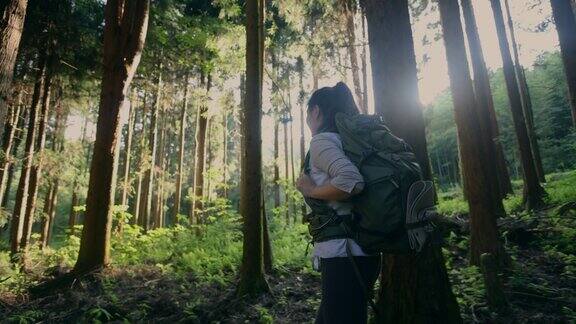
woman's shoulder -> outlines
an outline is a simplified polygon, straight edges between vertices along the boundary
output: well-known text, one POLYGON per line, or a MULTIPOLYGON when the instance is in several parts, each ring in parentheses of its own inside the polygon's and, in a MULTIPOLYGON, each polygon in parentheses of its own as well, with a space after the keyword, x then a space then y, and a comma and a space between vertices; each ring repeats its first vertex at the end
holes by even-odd
POLYGON ((316 145, 325 144, 323 145, 335 144, 339 146, 341 146, 341 139, 339 134, 338 133, 330 132, 322 132, 315 135, 311 138, 311 145, 316 145))

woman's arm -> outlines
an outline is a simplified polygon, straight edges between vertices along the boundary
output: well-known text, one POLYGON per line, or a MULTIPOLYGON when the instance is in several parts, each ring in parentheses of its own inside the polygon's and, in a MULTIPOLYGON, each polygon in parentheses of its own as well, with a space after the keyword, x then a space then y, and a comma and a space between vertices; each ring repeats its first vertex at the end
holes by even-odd
POLYGON ((334 201, 345 200, 352 196, 356 192, 349 193, 340 189, 336 187, 330 183, 320 186, 316 186, 312 180, 308 175, 302 174, 298 180, 297 187, 298 189, 304 196, 322 200, 329 200, 334 201))
POLYGON ((316 135, 312 140, 310 146, 311 159, 315 166, 329 175, 330 181, 324 185, 316 186, 313 180, 306 175, 302 175, 298 182, 298 188, 305 196, 318 199, 327 200, 344 200, 362 191, 364 185, 364 181, 362 176, 357 168, 343 152, 341 144, 336 135, 327 133, 316 135))

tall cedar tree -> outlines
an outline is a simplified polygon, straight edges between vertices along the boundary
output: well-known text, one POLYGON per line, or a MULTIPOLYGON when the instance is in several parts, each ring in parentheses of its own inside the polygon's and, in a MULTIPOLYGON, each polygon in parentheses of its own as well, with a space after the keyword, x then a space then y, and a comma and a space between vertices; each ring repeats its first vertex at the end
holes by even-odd
POLYGON ((181 208, 183 171, 186 131, 186 118, 188 106, 189 73, 186 73, 184 81, 184 98, 182 106, 180 113, 179 136, 179 146, 178 167, 176 177, 176 185, 175 192, 174 205, 173 220, 176 221, 181 208))
POLYGON ((570 103, 572 114, 573 124, 576 128, 576 20, 572 5, 573 0, 551 0, 552 11, 558 35, 562 57, 564 65, 564 69, 566 76, 570 103))
POLYGON ((481 44, 478 32, 473 6, 470 0, 461 0, 463 14, 466 25, 466 32, 470 53, 474 75, 473 85, 478 106, 479 118, 483 132, 484 143, 491 160, 493 156, 496 164, 497 176, 489 179, 498 179, 500 197, 503 198, 508 194, 512 194, 512 187, 510 178, 499 133, 499 128, 494 107, 488 72, 486 67, 481 44))
POLYGON ((49 115, 50 101, 54 67, 53 62, 53 57, 50 56, 47 63, 47 74, 44 83, 43 97, 37 127, 37 136, 34 149, 36 158, 31 168, 26 207, 25 212, 23 233, 20 247, 25 257, 31 236, 34 219, 39 184, 42 173, 42 168, 43 152, 46 139, 46 131, 49 115))
MULTIPOLYGON (((28 0, 3 0, 0 5, 0 9, 2 12, 2 16, 0 20, 0 125, 4 125, 7 112, 7 102, 12 82, 14 68, 18 51, 27 8, 28 0)), ((4 131, 0 129, 0 137, 4 131)))
MULTIPOLYGON (((477 117, 480 129, 479 136, 486 155, 485 164, 488 174, 495 175, 486 179, 486 182, 490 187, 489 193, 493 196, 492 200, 495 204, 499 215, 503 217, 504 211, 502 201, 503 195, 500 191, 500 186, 498 180, 499 175, 497 170, 495 147, 492 138, 492 133, 489 116, 487 111, 486 104, 487 99, 483 98, 484 92, 477 91, 473 94, 475 97, 477 117)), ((472 7, 466 0, 462 0, 464 17, 468 34, 473 34, 474 31, 477 31, 476 26, 471 24, 475 21, 472 7)), ((478 70, 475 63, 478 60, 472 59, 472 64, 474 71, 478 70)), ((477 56, 478 54, 471 50, 471 55, 477 56)), ((469 40, 470 49, 474 43, 469 40)), ((479 39, 476 43, 479 44, 479 39)), ((475 50, 479 50, 477 47, 475 50)), ((472 36, 477 36, 477 34, 472 36)))
POLYGON ((0 170, 0 201, 2 201, 7 188, 8 181, 9 169, 12 163, 11 160, 11 154, 14 149, 16 140, 15 141, 18 123, 22 109, 22 97, 23 87, 19 87, 16 101, 11 106, 8 117, 5 124, 2 145, 2 155, 0 158, 1 163, 0 170))
POLYGON ((470 211, 471 232, 470 245, 470 262, 474 265, 480 265, 480 256, 484 253, 490 253, 498 260, 504 260, 505 256, 498 232, 495 215, 497 211, 494 199, 500 200, 492 194, 488 179, 495 176, 492 169, 488 167, 491 157, 486 154, 487 150, 482 134, 483 130, 478 119, 478 107, 476 103, 467 59, 459 8, 458 0, 439 0, 439 5, 451 87, 461 162, 464 185, 470 211))
POLYGON ((141 226, 146 230, 150 229, 151 224, 156 213, 153 207, 153 195, 156 193, 154 189, 155 177, 155 171, 157 151, 158 131, 158 115, 161 104, 162 86, 162 65, 161 61, 158 65, 158 75, 156 81, 156 93, 155 102, 151 111, 150 124, 148 143, 149 165, 145 171, 142 186, 142 195, 140 199, 139 224, 141 226))
MULTIPOLYGON (((408 0, 392 0, 388 1, 366 0, 362 2, 366 14, 372 67, 375 104, 375 111, 383 116, 394 134, 404 139, 414 150, 426 179, 431 179, 430 165, 428 160, 423 117, 418 97, 416 64, 408 4, 408 0)), ((378 306, 381 317, 378 322, 390 323, 437 322, 461 322, 458 305, 451 289, 440 247, 429 243, 419 255, 384 255, 378 306), (426 300, 424 304, 417 301, 426 300)))
POLYGON ((347 38, 347 42, 346 46, 350 60, 353 83, 357 101, 360 108, 363 114, 367 114, 367 111, 362 92, 362 87, 360 79, 360 70, 358 62, 356 47, 357 46, 356 41, 354 17, 356 10, 356 0, 340 0, 340 5, 343 16, 345 27, 345 31, 347 38))
MULTIPOLYGON (((194 157, 195 161, 193 194, 190 212, 190 224, 196 224, 200 223, 200 216, 203 209, 204 187, 204 173, 206 162, 206 144, 208 129, 208 118, 207 114, 208 108, 205 103, 201 103, 198 108, 197 112, 195 142, 195 153, 194 157)), ((200 84, 206 87, 206 94, 209 93, 211 86, 211 79, 210 74, 206 77, 203 73, 201 76, 200 84)))
POLYGON ((108 265, 110 261, 110 244, 114 190, 112 185, 116 176, 115 153, 120 131, 120 109, 126 99, 126 95, 140 60, 147 32, 150 2, 146 0, 108 0, 105 9, 104 43, 103 52, 103 71, 97 127, 92 159, 83 231, 78 258, 74 268, 75 273, 82 273, 108 265))
POLYGON ((520 96, 518 85, 515 74, 514 67, 509 49, 509 45, 506 33, 504 21, 501 8, 500 0, 490 0, 494 16, 501 54, 503 62, 503 69, 513 121, 518 142, 524 182, 523 199, 524 204, 527 209, 532 209, 541 207, 544 203, 543 198, 545 191, 540 185, 537 174, 532 153, 520 96))
POLYGON ((507 15, 507 20, 514 61, 514 67, 522 104, 529 139, 532 153, 534 158, 534 162, 538 178, 540 182, 545 183, 546 181, 537 136, 535 129, 532 108, 532 103, 527 82, 522 65, 520 63, 518 50, 518 46, 515 35, 515 31, 508 0, 504 0, 505 7, 507 15))
MULTIPOLYGON (((57 178, 50 183, 48 193, 47 191, 44 203, 42 222, 40 236, 40 247, 45 248, 50 242, 51 231, 56 211, 56 207, 58 195, 59 183, 59 179, 57 178)), ((53 130, 51 150, 54 152, 62 153, 64 149, 64 129, 63 125, 65 125, 68 117, 68 112, 64 113, 61 104, 58 100, 55 106, 56 110, 55 115, 55 125, 53 130)), ((61 92, 57 97, 61 99, 61 92)))
POLYGON ((263 49, 260 43, 261 32, 259 28, 264 28, 263 23, 264 0, 246 0, 246 86, 244 111, 242 121, 242 148, 240 198, 240 212, 243 218, 243 252, 237 294, 242 295, 256 295, 269 291, 269 286, 264 277, 263 244, 262 193, 262 158, 261 135, 262 101, 262 61, 263 57, 260 53, 263 49))
POLYGON ((13 261, 17 261, 21 242, 24 230, 24 223, 26 210, 26 206, 28 199, 29 183, 34 155, 34 143, 36 136, 36 124, 38 119, 41 94, 46 75, 46 54, 45 50, 41 50, 39 59, 31 105, 29 115, 28 129, 26 137, 24 153, 19 182, 17 190, 11 223, 10 243, 11 247, 11 256, 13 261))
MULTIPOLYGON (((302 57, 298 57, 296 65, 296 70, 299 76, 299 92, 298 103, 300 108, 299 112, 300 122, 299 134, 300 138, 299 143, 300 159, 300 163, 301 169, 304 165, 306 152, 305 145, 305 118, 304 114, 305 106, 305 98, 306 94, 304 90, 303 80, 304 78, 304 63, 302 57)), ((301 208, 302 219, 303 221, 307 213, 307 208, 305 203, 303 201, 301 208)))
POLYGON ((132 224, 140 224, 140 211, 142 207, 142 199, 143 179, 145 170, 143 163, 145 159, 146 148, 145 150, 147 129, 148 124, 146 123, 147 119, 147 111, 146 96, 146 92, 143 92, 143 97, 141 119, 141 126, 139 146, 140 152, 138 176, 135 197, 135 201, 133 204, 133 214, 134 216, 131 221, 132 224))
MULTIPOLYGON (((74 228, 76 224, 77 213, 75 209, 79 204, 79 200, 78 191, 79 191, 78 184, 78 179, 75 177, 72 187, 72 193, 70 211, 69 215, 68 228, 70 230, 70 234, 74 236, 74 228)), ((85 144, 87 137, 87 133, 88 119, 89 118, 85 117, 84 122, 80 144, 81 151, 85 153, 87 165, 90 156, 89 152, 84 152, 86 151, 85 144)), ((83 171, 82 169, 77 171, 83 171)))
MULTIPOLYGON (((128 199, 130 188, 130 166, 132 150, 132 144, 133 132, 135 121, 136 101, 136 97, 137 96, 133 95, 129 107, 129 113, 124 148, 124 161, 123 180, 121 201, 121 205, 128 205, 128 199)), ((119 230, 121 229, 122 223, 119 223, 119 230)))

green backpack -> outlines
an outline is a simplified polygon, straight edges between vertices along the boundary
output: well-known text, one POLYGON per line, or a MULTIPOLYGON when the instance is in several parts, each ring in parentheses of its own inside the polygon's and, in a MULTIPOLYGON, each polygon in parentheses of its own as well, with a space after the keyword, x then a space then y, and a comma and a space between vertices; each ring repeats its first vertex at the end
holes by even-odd
MULTIPOLYGON (((335 238, 352 238, 367 254, 380 253, 403 253, 420 249, 425 241, 427 232, 431 231, 429 222, 425 221, 425 215, 422 211, 429 210, 432 206, 424 206, 408 207, 408 197, 430 197, 431 183, 422 181, 422 173, 415 156, 408 144, 391 133, 384 123, 381 116, 363 115, 350 116, 339 113, 336 117, 336 125, 341 138, 343 149, 348 158, 357 166, 365 181, 364 191, 350 199, 353 204, 353 215, 339 216, 323 201, 310 198, 305 198, 312 211, 306 218, 309 223, 309 230, 315 242, 324 241, 335 238), (410 218, 409 214, 416 215, 410 218)), ((309 172, 309 154, 304 165, 305 172, 309 172)))

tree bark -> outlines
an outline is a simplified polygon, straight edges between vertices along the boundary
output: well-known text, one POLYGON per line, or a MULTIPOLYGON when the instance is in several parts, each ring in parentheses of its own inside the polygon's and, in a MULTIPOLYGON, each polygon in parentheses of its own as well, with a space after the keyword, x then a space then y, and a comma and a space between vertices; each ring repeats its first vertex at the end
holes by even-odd
POLYGON ((186 127, 186 118, 188 106, 189 77, 190 75, 186 72, 184 83, 184 99, 180 114, 179 144, 179 148, 178 167, 176 177, 175 199, 174 204, 174 211, 173 216, 175 221, 177 220, 177 216, 180 212, 181 206, 181 200, 183 173, 184 158, 186 127))
POLYGON ((368 42, 366 34, 366 28, 365 17, 364 13, 361 14, 362 30, 362 42, 363 40, 362 47, 361 59, 362 69, 362 76, 363 92, 362 94, 363 98, 362 102, 364 106, 362 110, 367 114, 368 112, 368 87, 367 56, 367 44, 368 42))
MULTIPOLYGON (((13 77, 13 73, 23 28, 28 0, 4 0, 0 5, 2 16, 0 20, 0 125, 4 125, 7 111, 7 103, 13 77)), ((0 130, 0 138, 4 131, 0 130)))
MULTIPOLYGON (((306 123, 304 114, 305 106, 305 98, 306 94, 304 90, 303 80, 304 76, 304 65, 303 61, 301 57, 298 57, 297 69, 299 77, 299 97, 298 104, 300 108, 299 114, 300 120, 300 136, 299 140, 300 158, 300 173, 305 163, 306 150, 305 145, 306 141, 305 136, 305 123, 306 123)), ((303 202, 301 206, 302 222, 307 214, 307 208, 305 203, 303 202)), ((366 91, 366 88, 363 89, 366 91)))
MULTIPOLYGON (((121 205, 128 206, 128 199, 130 188, 130 166, 131 158, 132 144, 133 130, 135 122, 135 118, 136 102, 134 95, 130 104, 129 117, 127 125, 127 132, 125 140, 124 153, 124 165, 122 193, 121 201, 121 205)), ((119 229, 121 232, 122 223, 119 223, 119 229)))
POLYGON ((223 198, 228 199, 227 189, 228 190, 227 184, 228 178, 228 112, 225 107, 223 114, 223 123, 222 128, 223 128, 222 132, 223 138, 223 154, 222 158, 223 166, 223 198))
POLYGON ((494 167, 491 162, 489 166, 494 173, 498 183, 495 193, 501 198, 513 192, 511 182, 506 163, 503 149, 500 140, 499 129, 494 106, 488 74, 485 63, 473 8, 471 0, 461 0, 464 19, 466 23, 466 32, 470 53, 474 75, 473 85, 478 106, 479 118, 486 149, 490 160, 496 162, 494 167))
POLYGON ((550 0, 551 4, 554 21, 556 25, 564 67, 568 89, 568 98, 570 103, 572 114, 573 124, 576 128, 576 18, 571 4, 573 0, 550 0))
MULTIPOLYGON (((394 134, 404 139, 413 148, 422 169, 425 179, 432 179, 426 144, 424 121, 418 97, 416 62, 407 0, 393 0, 387 1, 365 0, 361 3, 366 14, 373 76, 375 111, 384 117, 394 134)), ((461 320, 457 302, 452 292, 440 246, 429 243, 418 256, 414 254, 404 255, 385 255, 383 261, 378 306, 381 316, 377 321, 385 323, 407 323, 436 322, 459 323, 461 320), (424 304, 417 301, 428 301, 424 304)))
MULTIPOLYGON (((194 225, 199 224, 199 220, 203 209, 204 185, 204 175, 206 159, 206 137, 208 120, 206 115, 207 111, 207 108, 205 104, 201 104, 198 108, 197 115, 195 146, 195 157, 194 180, 194 192, 190 214, 190 223, 194 225)), ((206 93, 209 93, 211 85, 210 75, 205 79, 204 74, 201 77, 201 85, 206 86, 206 93)))
POLYGON ((482 137, 482 129, 479 121, 472 83, 469 70, 460 16, 460 11, 457 0, 439 0, 439 6, 450 79, 451 88, 454 105, 454 113, 457 129, 458 141, 461 154, 462 173, 464 180, 464 190, 468 199, 471 232, 470 243, 470 262, 474 265, 480 266, 480 256, 484 253, 491 253, 500 264, 505 265, 506 257, 499 235, 495 215, 498 211, 494 199, 500 199, 491 193, 492 188, 486 180, 493 175, 488 165, 488 158, 482 137))
POLYGON ((47 191, 45 195, 43 209, 42 214, 42 218, 39 243, 40 249, 44 249, 47 245, 47 239, 49 226, 50 222, 49 220, 50 210, 50 206, 53 193, 54 189, 54 185, 52 182, 49 186, 47 191))
POLYGON ((131 221, 131 225, 141 224, 139 217, 142 203, 143 192, 142 191, 143 176, 145 171, 145 165, 143 164, 145 159, 146 134, 147 130, 146 125, 147 115, 146 94, 145 92, 143 96, 142 115, 142 129, 140 133, 140 144, 139 142, 140 154, 138 176, 133 213, 133 217, 131 221))
MULTIPOLYGON (((68 227, 71 235, 75 234, 75 227, 77 220, 77 214, 75 208, 79 202, 78 190, 77 185, 78 187, 78 182, 76 178, 75 178, 73 183, 72 190, 71 204, 69 216, 68 227)), ((82 135, 80 143, 81 149, 83 151, 86 149, 84 148, 87 135, 88 118, 86 116, 82 130, 82 135)), ((88 162, 89 158, 88 159, 89 154, 85 154, 87 155, 86 161, 88 162)))
POLYGON ((365 110, 364 98, 362 91, 362 86, 360 82, 360 71, 357 56, 354 17, 356 9, 356 1, 348 0, 340 0, 345 22, 347 39, 347 50, 350 58, 352 77, 357 101, 362 113, 367 115, 367 110, 365 110))
MULTIPOLYGON (((42 174, 43 154, 46 138, 46 132, 49 116, 50 102, 53 73, 53 64, 50 62, 47 67, 47 72, 44 84, 43 96, 38 124, 37 136, 35 146, 35 151, 36 161, 32 164, 29 183, 27 201, 25 210, 23 234, 20 247, 26 257, 26 255, 32 231, 32 227, 34 220, 38 189, 42 174)), ((50 61, 54 60, 51 57, 50 61)))
MULTIPOLYGON (((18 150, 22 141, 24 138, 24 126, 28 117, 28 109, 21 109, 21 113, 16 124, 17 128, 14 137, 15 137, 12 151, 10 156, 17 157, 18 155, 18 150)), ((9 198, 15 171, 15 163, 10 163, 7 169, 7 178, 4 192, 1 203, 2 207, 6 207, 8 203, 9 198)))
POLYGON ((163 64, 159 61, 158 68, 158 74, 156 82, 156 93, 155 102, 152 109, 150 123, 148 145, 149 159, 150 163, 144 174, 143 185, 144 187, 142 193, 139 220, 139 225, 143 227, 146 232, 149 228, 150 229, 155 216, 155 203, 153 203, 155 191, 154 191, 156 159, 157 154, 158 130, 158 114, 161 106, 162 84, 162 72, 163 64))
POLYGON ((10 110, 9 116, 4 127, 4 132, 3 136, 2 149, 3 154, 1 160, 2 166, 0 170, 0 201, 2 201, 6 192, 9 169, 13 162, 11 155, 13 149, 15 136, 21 111, 22 104, 21 100, 22 94, 22 88, 18 93, 18 98, 10 110))
POLYGON ((535 209, 544 205, 543 198, 545 194, 544 189, 540 186, 537 175, 533 156, 527 131, 525 118, 522 107, 521 99, 516 79, 512 60, 509 49, 509 45, 505 29, 504 21, 500 4, 500 0, 490 0, 494 16, 501 54, 503 61, 503 70, 510 103, 510 107, 514 123, 523 171, 524 186, 523 195, 523 200, 524 204, 527 209, 535 209))
POLYGON ((286 207, 285 217, 286 221, 286 225, 290 225, 290 220, 291 202, 288 191, 287 185, 290 177, 289 166, 289 151, 288 144, 289 146, 288 139, 288 127, 287 125, 289 121, 287 120, 283 120, 283 131, 284 163, 284 176, 286 183, 286 187, 284 190, 284 196, 286 207))
POLYGON ((159 228, 163 226, 164 199, 165 161, 166 130, 166 117, 165 108, 162 108, 160 112, 159 119, 160 120, 159 124, 161 130, 158 143, 158 151, 156 164, 158 167, 158 174, 156 184, 156 190, 154 216, 154 228, 159 228))
POLYGON ((262 107, 262 92, 261 71, 262 65, 259 61, 262 57, 259 37, 263 36, 260 28, 264 28, 264 0, 247 0, 246 5, 246 89, 244 113, 242 117, 242 134, 243 141, 242 146, 240 200, 240 213, 243 218, 243 252, 237 294, 241 295, 257 295, 271 290, 264 277, 263 254, 263 245, 262 192, 262 173, 261 127, 262 107))
MULTIPOLYGON (((49 190, 45 197, 43 215, 40 235, 40 248, 43 249, 49 244, 51 234, 51 230, 55 215, 58 196, 59 183, 59 179, 55 178, 50 185, 49 190)), ((59 96, 56 102, 55 126, 54 126, 51 150, 56 153, 62 154, 64 147, 64 130, 61 124, 65 125, 68 116, 63 113, 59 98, 60 98, 61 93, 59 90, 59 96)))
MULTIPOLYGON (((269 233, 268 216, 266 211, 265 200, 266 199, 262 199, 262 205, 261 212, 262 210, 263 234, 263 257, 264 271, 268 274, 272 273, 273 269, 273 256, 270 238, 269 233)), ((264 197, 263 193, 261 197, 264 197)))
POLYGON ((36 125, 38 118, 38 112, 41 94, 46 74, 46 55, 44 50, 40 56, 29 115, 28 130, 26 138, 24 154, 19 182, 15 200, 15 204, 11 221, 11 230, 10 239, 12 260, 15 262, 19 260, 18 254, 24 230, 24 222, 28 197, 30 177, 34 155, 34 141, 36 137, 36 125))
POLYGON ((511 12, 509 6, 508 0, 504 0, 505 7, 507 14, 507 21, 511 38, 510 39, 512 47, 514 63, 514 68, 522 105, 523 111, 525 118, 527 131, 531 149, 534 159, 534 163, 539 181, 544 184, 546 181, 537 138, 537 134, 535 130, 532 109, 532 104, 527 83, 525 76, 524 71, 519 59, 518 46, 516 40, 513 21, 512 22, 511 12))
POLYGON ((74 268, 75 274, 82 274, 108 265, 110 261, 110 244, 114 191, 113 184, 117 173, 115 169, 115 154, 120 128, 120 109, 126 99, 126 95, 139 62, 146 36, 148 22, 150 1, 144 0, 108 0, 105 9, 104 44, 103 55, 103 76, 100 97, 100 102, 96 134, 91 165, 85 217, 82 236, 78 258, 74 268))

